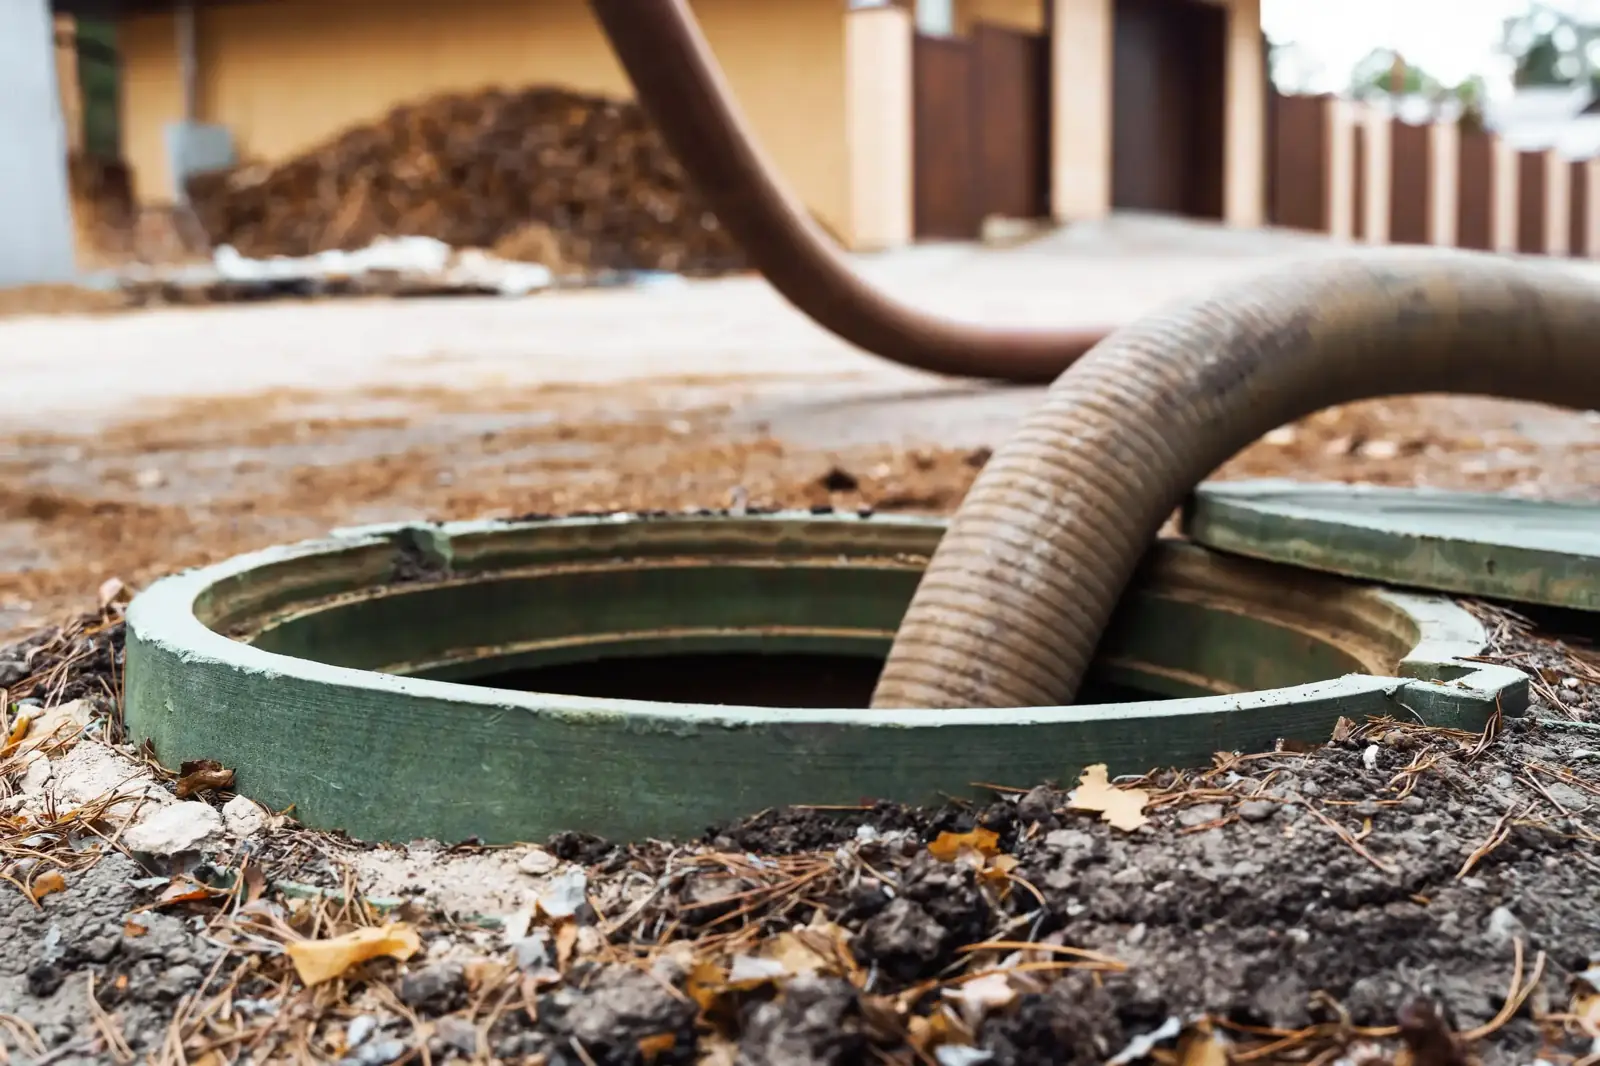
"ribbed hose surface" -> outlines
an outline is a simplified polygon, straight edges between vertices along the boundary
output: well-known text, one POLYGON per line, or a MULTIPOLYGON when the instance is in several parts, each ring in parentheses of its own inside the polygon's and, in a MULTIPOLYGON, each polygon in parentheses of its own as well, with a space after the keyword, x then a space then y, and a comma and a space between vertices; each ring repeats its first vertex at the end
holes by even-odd
POLYGON ((1113 609, 1160 526, 1198 482, 1262 434, 1332 404, 1421 391, 1477 394, 1600 409, 1600 288, 1558 267, 1462 253, 1414 252, 1315 262, 1238 286, 1220 296, 1119 330, 1058 379, 1041 406, 993 456, 954 518, 913 598, 874 696, 873 707, 1011 707, 1071 703, 1113 609))
POLYGON ((799 310, 846 341, 897 363, 941 374, 1024 383, 1048 383, 1108 333, 1107 329, 1047 330, 986 327, 949 320, 897 302, 862 280, 787 188, 751 134, 686 0, 590 0, 590 5, 644 106, 721 221, 772 285, 799 310))

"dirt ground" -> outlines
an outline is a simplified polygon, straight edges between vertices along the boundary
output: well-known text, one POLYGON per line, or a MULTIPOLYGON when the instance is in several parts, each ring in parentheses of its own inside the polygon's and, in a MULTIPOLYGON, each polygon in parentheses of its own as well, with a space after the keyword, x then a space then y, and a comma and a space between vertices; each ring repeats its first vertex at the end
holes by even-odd
MULTIPOLYGON (((536 1062, 548 1066, 805 1063, 1093 1063, 1186 1066, 1289 1062, 1329 1066, 1600 1063, 1600 663, 1584 640, 1479 604, 1499 658, 1537 674, 1532 717, 1497 721, 1480 737, 1389 721, 1349 723, 1320 748, 1217 755, 1214 766, 1111 783, 1147 821, 1125 829, 1073 806, 1072 783, 998 791, 987 806, 773 811, 678 842, 605 842, 569 835, 499 850, 456 841, 377 846, 306 831, 231 794, 226 767, 160 768, 122 742, 117 714, 122 606, 129 592, 168 570, 347 525, 401 518, 777 504, 948 513, 1038 390, 956 385, 875 366, 744 303, 708 318, 743 288, 704 286, 653 327, 625 364, 600 349, 564 348, 535 374, 512 344, 467 358, 402 335, 450 327, 439 308, 320 312, 290 321, 270 309, 21 320, 0 331, 0 369, 19 385, 15 431, 0 441, 0 684, 20 703, 0 730, 0 958, 0 1057, 31 1064, 536 1062), (678 330, 734 323, 693 359, 651 362, 678 330), (212 333, 222 363, 173 362, 163 345, 202 342, 212 333), (336 359, 313 347, 322 329, 342 338, 336 359), (742 355, 753 333, 771 342, 764 359, 742 355)), ((1218 476, 1285 476, 1600 498, 1600 426, 1592 414, 1426 396, 1336 408, 1274 433, 1232 461, 1218 476)), ((543 338, 600 336, 608 307, 656 315, 654 296, 527 309, 461 303, 459 331, 489 320, 548 326, 543 338)), ((1181 261, 1112 312, 1167 298, 1191 282, 1181 261)), ((925 262, 911 280, 953 292, 925 262)), ((966 300, 1011 308, 993 287, 966 300)))

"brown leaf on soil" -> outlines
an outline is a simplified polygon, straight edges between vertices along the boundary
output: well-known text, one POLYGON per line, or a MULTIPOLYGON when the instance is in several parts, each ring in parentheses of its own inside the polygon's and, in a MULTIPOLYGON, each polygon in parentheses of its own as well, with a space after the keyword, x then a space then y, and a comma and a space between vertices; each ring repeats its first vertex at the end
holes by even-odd
POLYGON ((180 767, 180 775, 175 787, 176 796, 180 799, 188 799, 202 792, 231 787, 234 781, 234 771, 225 767, 213 760, 197 760, 182 763, 180 767))
POLYGON ((672 1050, 676 1046, 677 1038, 676 1033, 668 1031, 639 1039, 636 1043, 639 1052, 647 1064, 652 1063, 662 1054, 672 1050))
POLYGON ((697 1004, 702 1012, 710 1010, 725 985, 727 976, 720 966, 706 960, 700 960, 695 963, 685 979, 684 990, 697 1004))
POLYGON ((992 856, 998 853, 998 834, 988 829, 978 828, 966 833, 941 832, 937 839, 929 845, 929 850, 935 858, 947 862, 955 862, 963 850, 973 851, 984 857, 992 856))
POLYGON ((1331 739, 1332 743, 1339 743, 1349 740, 1354 734, 1357 728, 1356 724, 1348 717, 1340 716, 1336 722, 1331 739))
POLYGON ((1396 1066, 1467 1066, 1468 1061, 1461 1044, 1450 1030, 1435 1004, 1425 999, 1415 999, 1402 1006, 1396 1017, 1404 1047, 1396 1060, 1396 1066))
POLYGON ((126 938, 138 938, 147 935, 148 931, 148 926, 130 916, 125 922, 123 929, 123 936, 126 938))
POLYGON ((100 609, 104 611, 119 599, 127 589, 122 580, 114 576, 103 581, 98 589, 97 597, 100 609))
POLYGON ((558 927, 555 934, 555 941, 558 972, 564 973, 570 964, 575 951, 579 935, 578 925, 574 922, 568 921, 558 927))
POLYGON ((1068 809, 1100 813, 1104 821, 1124 831, 1133 831, 1146 824, 1149 818, 1142 813, 1150 795, 1142 789, 1118 788, 1109 783, 1106 764, 1096 764, 1086 768, 1080 776, 1080 785, 1068 795, 1068 809))
MULTIPOLYGON (((37 715, 36 709, 30 706, 19 709, 18 713, 5 737, 4 742, 0 744, 0 758, 4 758, 10 755, 21 743, 28 733, 34 719, 37 715)), ((0 714, 0 721, 3 721, 3 714, 0 714)))
POLYGON ((67 886, 64 876, 58 871, 53 870, 42 874, 31 883, 32 895, 36 901, 54 893, 65 891, 67 886))
POLYGON ((1228 1043, 1208 1025, 1201 1025, 1191 1029, 1180 1038, 1178 1053, 1178 1066, 1229 1066, 1228 1043))
POLYGON ((309 987, 334 979, 361 963, 381 957, 389 957, 403 961, 422 949, 421 938, 411 926, 401 921, 377 927, 361 928, 329 939, 296 941, 286 945, 286 950, 302 982, 309 987))
POLYGON ((187 902, 197 902, 207 899, 211 893, 205 886, 189 878, 185 877, 172 881, 162 892, 153 905, 157 908, 187 902))

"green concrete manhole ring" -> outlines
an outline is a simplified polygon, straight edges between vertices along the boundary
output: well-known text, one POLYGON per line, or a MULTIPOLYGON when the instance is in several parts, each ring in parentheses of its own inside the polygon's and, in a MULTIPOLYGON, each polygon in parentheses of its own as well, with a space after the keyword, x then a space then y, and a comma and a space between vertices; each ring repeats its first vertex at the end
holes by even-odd
POLYGON ((1472 617, 1450 602, 1359 587, 1339 579, 1227 557, 1170 541, 1155 547, 1105 642, 1091 685, 1101 702, 1054 709, 865 711, 879 665, 944 524, 931 519, 782 514, 760 516, 608 517, 354 529, 321 541, 273 549, 159 581, 128 609, 126 721, 166 764, 209 757, 235 769, 238 790, 317 826, 369 839, 526 840, 574 829, 620 838, 696 835, 708 825, 775 806, 983 795, 979 781, 1018 785, 1072 779, 1085 764, 1106 761, 1115 773, 1208 762, 1215 751, 1327 738, 1338 717, 1388 714, 1478 730, 1498 704, 1511 715, 1526 707, 1526 680, 1518 671, 1463 661, 1482 651, 1483 631, 1472 617))
POLYGON ((1183 527, 1190 539, 1219 551, 1389 584, 1526 604, 1600 611, 1600 506, 1480 494, 1339 484, 1308 484, 1284 479, 1206 483, 1197 489, 1186 508, 1183 527))

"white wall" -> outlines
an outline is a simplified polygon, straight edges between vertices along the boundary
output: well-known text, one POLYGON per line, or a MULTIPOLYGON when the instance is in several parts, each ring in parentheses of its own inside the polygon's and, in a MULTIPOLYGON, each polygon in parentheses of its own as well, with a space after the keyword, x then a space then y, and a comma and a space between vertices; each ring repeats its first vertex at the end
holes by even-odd
POLYGON ((0 100, 6 101, 0 108, 0 167, 0 286, 66 281, 75 274, 66 159, 66 140, 54 64, 54 27, 47 0, 0 0, 0 100))

